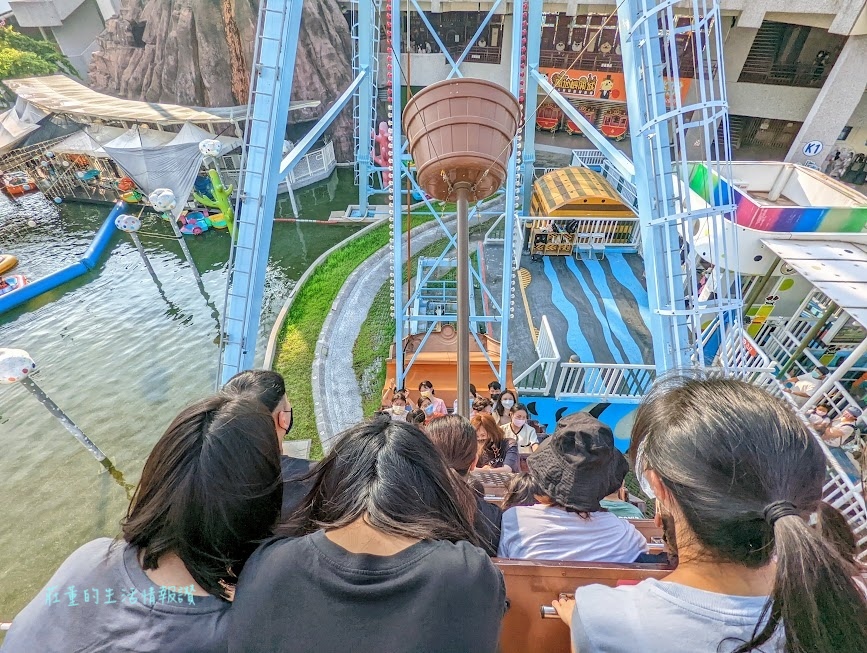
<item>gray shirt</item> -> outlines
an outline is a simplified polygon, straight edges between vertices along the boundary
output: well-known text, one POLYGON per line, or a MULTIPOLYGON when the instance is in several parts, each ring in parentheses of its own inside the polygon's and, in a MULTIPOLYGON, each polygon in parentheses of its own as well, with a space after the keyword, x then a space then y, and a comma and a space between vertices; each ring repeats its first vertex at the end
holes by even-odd
MULTIPOLYGON (((696 589, 675 583, 648 579, 636 585, 613 588, 600 585, 580 586, 576 591, 576 604, 572 622, 572 637, 577 653, 698 653, 728 653, 750 639, 768 598, 725 595, 696 589)), ((760 653, 783 653, 783 638, 778 630, 776 636, 756 651, 760 653)))
POLYGON ((122 542, 115 543, 109 538, 101 538, 83 545, 64 562, 45 587, 15 618, 2 646, 2 653, 31 653, 38 651, 57 653, 224 653, 227 649, 227 614, 230 604, 213 596, 193 596, 187 588, 163 588, 151 582, 137 562, 137 549, 122 542))

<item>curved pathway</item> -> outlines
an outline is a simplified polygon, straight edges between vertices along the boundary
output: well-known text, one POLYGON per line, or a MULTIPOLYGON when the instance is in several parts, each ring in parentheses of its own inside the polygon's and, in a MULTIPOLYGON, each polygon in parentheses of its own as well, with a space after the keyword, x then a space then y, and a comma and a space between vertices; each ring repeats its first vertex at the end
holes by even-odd
MULTIPOLYGON (((353 367, 353 348, 377 292, 389 279, 393 257, 388 247, 384 247, 366 260, 350 275, 338 294, 326 319, 316 345, 312 373, 312 382, 317 429, 325 453, 329 452, 336 435, 345 429, 363 420, 360 390, 353 367)), ((432 220, 412 230, 412 249, 421 248, 445 236, 438 223, 432 220)), ((447 226, 453 225, 456 219, 452 216, 443 220, 447 226)), ((406 234, 401 245, 406 247, 406 234)))

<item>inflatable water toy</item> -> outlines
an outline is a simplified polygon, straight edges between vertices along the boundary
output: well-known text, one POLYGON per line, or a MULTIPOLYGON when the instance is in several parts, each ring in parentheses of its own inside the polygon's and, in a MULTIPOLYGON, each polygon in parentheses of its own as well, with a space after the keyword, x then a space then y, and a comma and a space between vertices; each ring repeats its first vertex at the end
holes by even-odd
POLYGON ((17 265, 18 261, 17 257, 13 255, 9 254, 0 254, 0 274, 4 273, 12 269, 17 265))
POLYGON ((128 203, 137 203, 141 201, 144 197, 142 193, 135 189, 130 191, 124 192, 120 195, 122 200, 128 203))
POLYGON ((211 227, 217 229, 225 229, 228 227, 228 223, 225 217, 222 213, 215 213, 208 216, 207 217, 208 222, 211 227))
POLYGON ((21 171, 14 171, 2 175, 2 188, 9 194, 14 196, 37 190, 36 182, 25 172, 21 171))
POLYGON ((181 223, 180 232, 187 235, 198 235, 209 229, 210 225, 207 217, 201 212, 196 211, 194 212, 186 212, 182 213, 179 219, 181 223))
POLYGON ((93 169, 81 172, 77 172, 76 175, 80 180, 85 181, 91 181, 99 178, 101 174, 99 170, 93 169))
POLYGON ((117 189, 123 192, 133 190, 135 187, 135 183, 131 178, 127 177, 122 177, 117 183, 117 189))
POLYGON ((10 276, 0 277, 0 296, 5 295, 25 286, 29 281, 22 275, 8 275, 10 276))
POLYGON ((0 295, 0 314, 18 306, 35 297, 40 295, 84 274, 96 267, 101 256, 106 249, 115 231, 115 218, 124 212, 127 205, 123 202, 118 202, 111 211, 94 237, 93 241, 80 259, 45 277, 32 281, 16 291, 0 295))
POLYGON ((217 209, 224 218, 226 225, 231 235, 233 232, 234 213, 230 201, 230 197, 233 191, 233 185, 224 186, 218 172, 214 169, 208 169, 208 178, 210 181, 210 187, 208 190, 203 183, 197 184, 197 188, 201 186, 206 193, 193 192, 193 199, 198 203, 205 207, 217 209))

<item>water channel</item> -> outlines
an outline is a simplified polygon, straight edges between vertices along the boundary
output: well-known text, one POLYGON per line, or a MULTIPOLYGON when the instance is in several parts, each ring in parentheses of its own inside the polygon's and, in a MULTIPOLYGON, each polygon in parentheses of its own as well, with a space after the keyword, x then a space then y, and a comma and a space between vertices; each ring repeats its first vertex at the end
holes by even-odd
MULTIPOLYGON (((203 296, 167 224, 154 216, 144 218, 142 240, 160 283, 155 285, 127 234, 117 232, 97 269, 0 317, 0 347, 25 348, 39 364, 35 380, 112 460, 128 482, 135 483, 153 444, 179 408, 214 389, 218 352, 218 311, 222 311, 230 237, 222 230, 186 237, 208 297, 203 296)), ((41 588, 60 563, 80 545, 98 536, 116 536, 128 501, 125 492, 22 386, 0 386, 0 621, 9 621, 41 588)), ((109 206, 66 203, 58 207, 37 193, 14 200, 0 194, 0 250, 17 255, 21 262, 15 272, 36 279, 80 258, 107 214, 109 206)), ((266 339, 282 302, 299 277, 320 254, 358 229, 353 224, 275 223, 266 286, 260 344, 266 339)), ((331 179, 298 192, 302 219, 320 220, 358 199, 350 171, 339 170, 331 179)), ((278 217, 292 217, 288 199, 281 195, 278 217)))

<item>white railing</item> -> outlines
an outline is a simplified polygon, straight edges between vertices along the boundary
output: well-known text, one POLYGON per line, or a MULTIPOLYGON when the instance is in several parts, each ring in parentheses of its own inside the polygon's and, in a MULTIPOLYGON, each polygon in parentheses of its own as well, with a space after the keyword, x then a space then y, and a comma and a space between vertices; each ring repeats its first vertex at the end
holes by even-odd
POLYGON ((613 165, 606 159, 602 164, 601 174, 608 180, 621 197, 624 203, 636 211, 638 207, 637 192, 634 184, 630 181, 624 178, 614 165, 613 165))
POLYGON ((573 149, 571 165, 576 166, 590 168, 601 168, 606 160, 605 156, 600 150, 594 149, 573 149))
POLYGON ((591 399, 618 403, 637 403, 650 388, 656 376, 656 367, 651 365, 582 363, 562 363, 555 397, 559 399, 591 399))
POLYGON ((557 366, 560 362, 560 355, 546 316, 543 315, 538 335, 536 341, 535 348, 538 360, 520 375, 514 379, 514 385, 520 394, 539 395, 546 395, 550 394, 556 373, 557 366))
POLYGON ((293 186, 303 186, 307 180, 314 178, 321 178, 325 173, 329 173, 336 165, 333 142, 329 141, 322 148, 308 152, 297 164, 290 173, 288 177, 289 184, 293 186))
POLYGON ((505 213, 498 215, 485 234, 483 242, 487 244, 495 243, 500 244, 504 242, 505 228, 505 213))
MULTIPOLYGON (((639 219, 635 217, 543 217, 526 218, 525 222, 533 229, 532 234, 549 233, 547 241, 555 251, 559 249, 559 245, 574 245, 591 236, 601 236, 601 245, 608 249, 636 250, 640 241, 640 230, 639 219), (540 229, 545 227, 546 231, 540 229)), ((539 251, 539 246, 531 242, 531 253, 544 255, 549 251, 539 251)))
POLYGON ((867 562, 867 504, 865 504, 863 481, 856 483, 851 480, 849 475, 842 467, 819 436, 816 435, 825 453, 828 464, 828 478, 823 490, 823 499, 842 513, 853 531, 860 554, 856 557, 862 562, 867 562))
POLYGON ((513 222, 513 267, 516 272, 521 266, 521 259, 524 248, 524 242, 525 232, 524 225, 527 219, 516 216, 516 218, 513 222))

